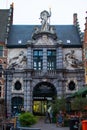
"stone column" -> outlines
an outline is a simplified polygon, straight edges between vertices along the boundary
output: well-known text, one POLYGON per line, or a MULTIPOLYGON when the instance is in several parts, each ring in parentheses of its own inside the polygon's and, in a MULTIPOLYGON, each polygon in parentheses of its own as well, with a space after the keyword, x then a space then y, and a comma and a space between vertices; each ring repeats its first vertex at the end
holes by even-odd
POLYGON ((62 85, 62 81, 60 80, 58 80, 58 84, 57 91, 57 97, 59 97, 60 98, 63 94, 62 85))
POLYGON ((32 96, 33 98, 32 91, 32 79, 29 79, 27 85, 27 111, 28 109, 31 113, 32 111, 32 105, 33 100, 32 96))
POLYGON ((31 47, 28 47, 27 52, 27 67, 30 69, 32 69, 33 65, 32 60, 32 51, 31 47))
POLYGON ((56 61, 56 65, 57 69, 63 69, 63 51, 61 46, 60 45, 57 49, 57 54, 56 61))
POLYGON ((27 75, 25 73, 24 82, 24 110, 27 111, 27 75))
MULTIPOLYGON (((6 101, 7 100, 6 102, 7 108, 7 116, 11 116, 11 95, 12 85, 12 81, 11 76, 8 76, 7 74, 7 82, 5 86, 6 87, 7 87, 7 94, 5 93, 6 94, 5 97, 7 95, 6 101), (7 85, 8 86, 6 86, 6 85, 7 85)), ((6 91, 6 90, 5 89, 5 91, 6 91)))
POLYGON ((43 48, 43 71, 46 72, 47 72, 47 48, 43 48))

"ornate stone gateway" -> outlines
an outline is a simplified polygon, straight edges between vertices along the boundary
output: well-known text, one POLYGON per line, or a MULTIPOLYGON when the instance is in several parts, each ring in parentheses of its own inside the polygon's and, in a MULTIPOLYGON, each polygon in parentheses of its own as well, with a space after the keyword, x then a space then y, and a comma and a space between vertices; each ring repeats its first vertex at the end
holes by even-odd
POLYGON ((33 93, 33 113, 36 114, 44 115, 46 111, 49 104, 52 103, 53 99, 57 96, 57 93, 55 87, 53 86, 54 85, 48 82, 42 82, 38 83, 34 88, 33 93))
POLYGON ((8 63, 7 64, 8 69, 15 68, 14 73, 12 70, 12 74, 8 74, 6 80, 6 86, 7 94, 6 92, 7 98, 6 96, 7 102, 7 114, 10 114, 9 115, 14 112, 18 113, 21 111, 21 107, 25 111, 29 111, 39 115, 44 115, 47 108, 49 104, 53 101, 56 95, 59 99, 63 96, 68 97, 66 96, 70 95, 75 92, 82 87, 83 87, 84 83, 84 70, 82 60, 83 56, 82 55, 82 42, 79 40, 83 41, 83 38, 79 39, 81 36, 82 38, 81 33, 78 28, 78 24, 77 26, 78 21, 74 19, 74 21, 76 21, 74 25, 50 25, 51 10, 47 11, 45 10, 40 13, 40 19, 41 25, 25 25, 21 26, 17 25, 16 26, 12 25, 11 30, 10 34, 9 32, 9 37, 5 40, 8 40, 7 47, 8 56, 7 59, 8 63), (80 33, 78 34, 79 31, 80 33))

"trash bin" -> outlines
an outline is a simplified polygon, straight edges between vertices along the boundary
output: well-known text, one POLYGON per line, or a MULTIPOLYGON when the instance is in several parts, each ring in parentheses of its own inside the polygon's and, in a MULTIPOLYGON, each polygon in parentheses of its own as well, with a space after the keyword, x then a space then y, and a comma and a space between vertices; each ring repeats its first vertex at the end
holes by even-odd
POLYGON ((69 121, 69 129, 72 130, 78 130, 79 122, 79 118, 71 118, 69 121))
POLYGON ((87 130, 87 120, 83 120, 82 123, 82 130, 87 130))

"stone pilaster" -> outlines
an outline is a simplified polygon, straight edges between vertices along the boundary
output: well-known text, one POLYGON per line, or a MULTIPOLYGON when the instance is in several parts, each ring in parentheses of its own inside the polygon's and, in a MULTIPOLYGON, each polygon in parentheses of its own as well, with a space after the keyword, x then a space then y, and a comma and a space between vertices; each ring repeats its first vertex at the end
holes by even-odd
POLYGON ((27 86, 28 84, 27 89, 27 111, 28 109, 31 113, 32 111, 32 102, 33 98, 31 97, 33 97, 32 92, 32 80, 31 79, 29 80, 27 86))
POLYGON ((62 69, 63 67, 63 56, 62 47, 61 46, 57 48, 57 52, 56 63, 56 68, 58 69, 62 69))
POLYGON ((26 112, 27 108, 27 75, 24 80, 24 109, 26 112))
POLYGON ((46 72, 47 70, 47 48, 43 48, 43 71, 46 72))
POLYGON ((7 94, 5 96, 7 95, 7 100, 6 98, 7 102, 6 100, 7 104, 6 102, 7 108, 7 116, 11 116, 11 93, 12 87, 11 89, 12 85, 12 81, 11 76, 8 76, 7 74, 7 81, 6 86, 7 84, 6 88, 7 86, 7 94))
POLYGON ((62 93, 62 86, 61 88, 62 84, 62 81, 59 81, 58 79, 58 83, 57 92, 57 97, 61 97, 62 93))
POLYGON ((28 47, 27 52, 27 67, 28 69, 32 69, 33 65, 32 64, 32 52, 31 47, 28 47))

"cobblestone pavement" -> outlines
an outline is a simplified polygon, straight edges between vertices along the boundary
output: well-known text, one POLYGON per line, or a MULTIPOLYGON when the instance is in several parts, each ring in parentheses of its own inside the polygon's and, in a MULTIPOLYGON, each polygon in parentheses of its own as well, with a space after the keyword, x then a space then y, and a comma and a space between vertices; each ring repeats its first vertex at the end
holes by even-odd
POLYGON ((69 130, 69 127, 57 127, 56 124, 52 123, 51 124, 49 123, 44 123, 44 120, 42 119, 40 119, 39 122, 32 126, 32 128, 40 128, 42 130, 69 130))

